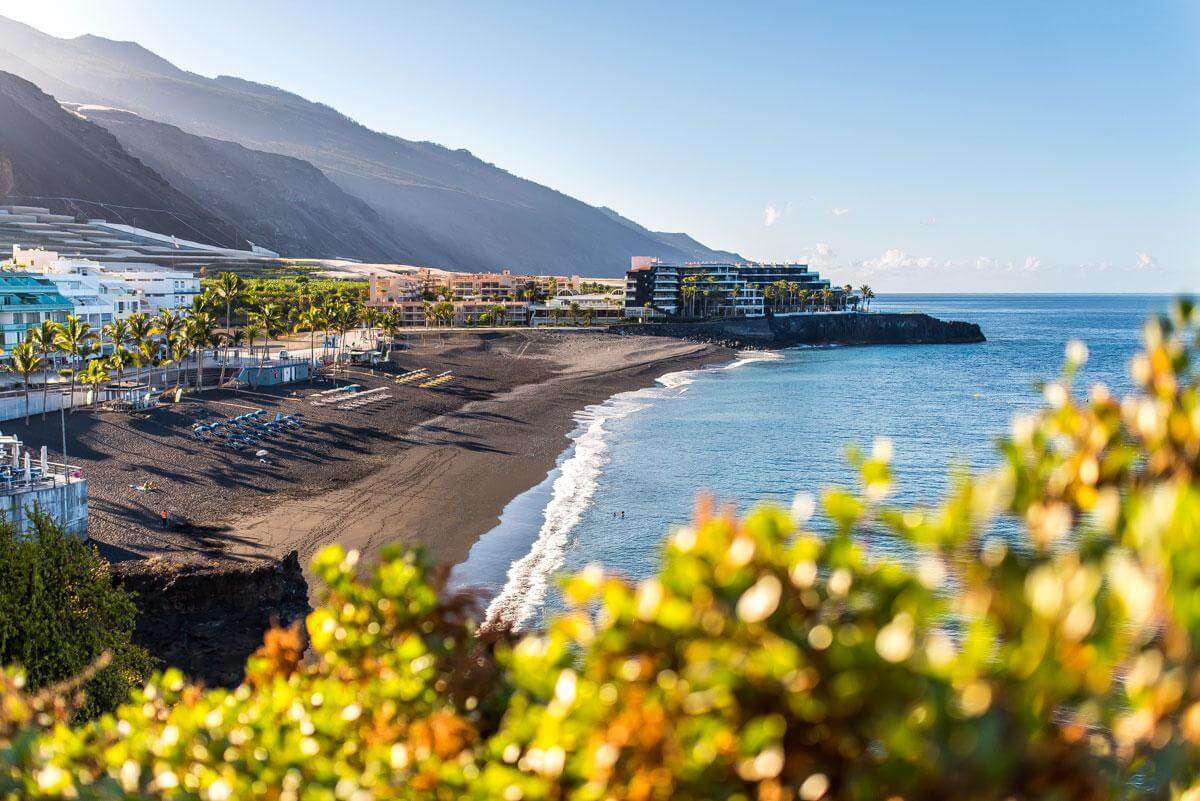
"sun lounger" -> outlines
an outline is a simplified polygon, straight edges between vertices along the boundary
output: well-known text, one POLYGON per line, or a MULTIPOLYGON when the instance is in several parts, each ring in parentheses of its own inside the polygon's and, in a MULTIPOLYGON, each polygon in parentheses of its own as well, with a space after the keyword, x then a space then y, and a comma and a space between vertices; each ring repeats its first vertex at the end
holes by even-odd
POLYGON ((423 369, 418 369, 398 375, 393 381, 397 384, 403 384, 418 380, 427 377, 429 374, 427 370, 423 369))
POLYGON ((445 371, 424 382, 420 383, 418 386, 422 388, 435 388, 453 379, 453 374, 449 371, 445 371))

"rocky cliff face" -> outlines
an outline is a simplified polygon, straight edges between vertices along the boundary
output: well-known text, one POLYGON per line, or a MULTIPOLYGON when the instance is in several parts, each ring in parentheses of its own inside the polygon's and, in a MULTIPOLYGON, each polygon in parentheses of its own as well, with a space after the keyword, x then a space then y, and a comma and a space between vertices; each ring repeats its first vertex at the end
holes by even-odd
POLYGON ((121 562, 111 566, 115 581, 134 594, 138 613, 135 641, 163 663, 211 686, 234 686, 242 680, 246 659, 260 646, 264 632, 273 625, 285 626, 306 616, 310 609, 307 599, 307 586, 295 551, 280 562, 269 560, 235 563, 183 563, 160 559, 121 562))
POLYGON ((366 261, 385 261, 404 244, 391 236, 380 216, 364 202, 342 191, 313 165, 303 160, 247 148, 235 143, 189 134, 179 128, 150 120, 126 111, 84 106, 75 109, 78 114, 110 131, 129 152, 209 210, 232 222, 241 238, 285 255, 353 258, 366 261))
POLYGON ((666 336, 742 348, 780 348, 802 345, 935 344, 983 343, 986 339, 978 324, 958 321, 943 321, 922 313, 861 313, 850 312, 837 314, 808 314, 784 317, 724 320, 699 323, 638 324, 613 327, 615 333, 666 336))
POLYGON ((165 233, 226 246, 235 244, 225 223, 168 183, 163 177, 129 154, 109 131, 65 111, 56 101, 33 84, 11 74, 0 72, 0 190, 11 202, 49 207, 52 211, 111 219, 165 233))

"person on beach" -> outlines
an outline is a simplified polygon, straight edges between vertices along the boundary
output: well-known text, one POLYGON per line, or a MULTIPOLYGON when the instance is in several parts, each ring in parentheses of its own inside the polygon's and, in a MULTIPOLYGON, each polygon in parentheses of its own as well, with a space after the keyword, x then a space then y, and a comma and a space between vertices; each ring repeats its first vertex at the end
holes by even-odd
POLYGON ((166 510, 161 510, 161 529, 166 530, 168 526, 168 514, 166 510))

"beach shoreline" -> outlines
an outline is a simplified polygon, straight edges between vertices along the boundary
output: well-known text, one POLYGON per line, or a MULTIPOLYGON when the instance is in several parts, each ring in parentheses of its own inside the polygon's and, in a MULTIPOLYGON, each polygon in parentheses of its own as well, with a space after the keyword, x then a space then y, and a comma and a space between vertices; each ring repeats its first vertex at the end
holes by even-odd
MULTIPOLYGON (((80 466, 89 484, 89 537, 110 561, 163 556, 178 561, 231 562, 281 558, 296 550, 304 567, 321 546, 337 542, 371 559, 385 543, 396 541, 423 546, 434 563, 452 566, 465 559, 475 541, 497 523, 505 504, 543 480, 567 446, 577 412, 622 392, 651 386, 664 374, 732 360, 733 352, 723 347, 666 338, 626 337, 595 330, 525 330, 484 332, 409 331, 395 362, 383 373, 354 372, 348 379, 394 396, 386 402, 352 412, 311 404, 312 398, 332 383, 313 383, 247 392, 211 390, 141 416, 82 410, 66 417, 70 463, 80 466), (305 427, 262 442, 269 455, 260 461, 252 449, 237 452, 191 435, 194 423, 239 414, 253 407, 265 408, 267 420, 278 412, 305 414, 305 427), (453 372, 454 381, 434 389, 394 384, 395 373, 413 369, 453 372)), ((60 421, 9 421, 4 428, 19 434, 29 447, 59 451, 60 421)))
POLYGON ((236 550, 237 555, 254 556, 266 554, 279 558, 295 549, 304 564, 321 546, 335 542, 358 550, 369 561, 385 543, 403 542, 421 546, 434 564, 452 567, 464 561, 479 538, 497 525, 506 504, 541 483, 567 447, 579 412, 619 394, 653 385, 663 375, 731 360, 733 353, 721 347, 665 341, 644 349, 626 340, 602 364, 566 365, 562 373, 540 382, 524 383, 423 422, 409 430, 410 445, 398 453, 379 472, 313 499, 240 519, 233 527, 239 539, 254 545, 236 550))

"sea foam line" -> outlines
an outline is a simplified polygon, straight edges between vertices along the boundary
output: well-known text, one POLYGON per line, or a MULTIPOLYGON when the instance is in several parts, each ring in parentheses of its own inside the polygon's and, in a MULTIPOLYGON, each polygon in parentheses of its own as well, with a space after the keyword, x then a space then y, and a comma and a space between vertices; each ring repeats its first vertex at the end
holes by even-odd
MULTIPOLYGON (((665 374, 657 379, 657 386, 617 394, 600 404, 589 406, 575 416, 578 426, 569 436, 573 441, 567 456, 558 467, 559 473, 553 484, 552 495, 543 512, 543 521, 537 538, 526 555, 511 564, 504 587, 487 607, 482 628, 519 631, 545 602, 551 579, 563 566, 571 532, 576 528, 595 495, 604 464, 608 461, 609 445, 605 423, 637 412, 654 400, 683 394, 702 370, 684 370, 665 374)), ((782 359, 782 355, 771 351, 746 351, 740 353, 735 361, 716 369, 733 369, 753 362, 782 359)))

